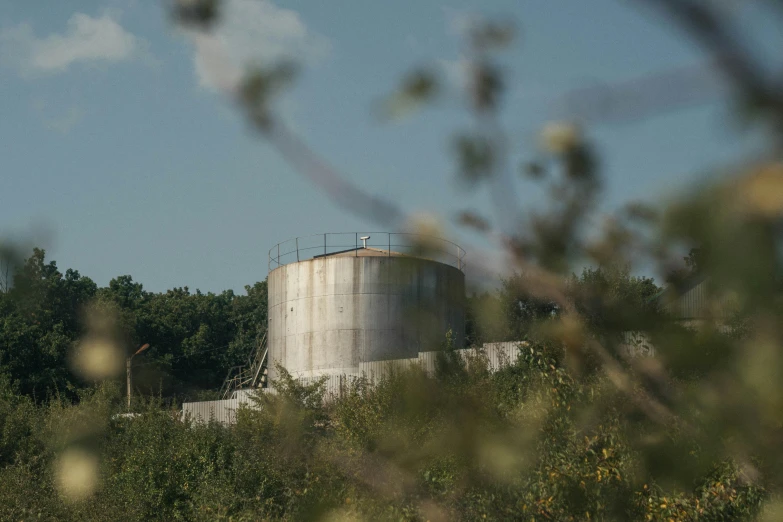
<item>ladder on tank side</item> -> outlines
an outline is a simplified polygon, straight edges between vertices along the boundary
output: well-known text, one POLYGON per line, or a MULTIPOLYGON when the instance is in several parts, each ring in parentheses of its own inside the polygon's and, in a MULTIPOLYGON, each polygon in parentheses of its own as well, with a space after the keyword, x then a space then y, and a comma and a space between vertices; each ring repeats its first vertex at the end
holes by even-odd
POLYGON ((249 356, 245 365, 232 367, 229 371, 220 390, 220 399, 230 399, 235 391, 249 388, 253 389, 266 387, 267 382, 267 361, 268 355, 267 336, 266 331, 257 347, 249 356))

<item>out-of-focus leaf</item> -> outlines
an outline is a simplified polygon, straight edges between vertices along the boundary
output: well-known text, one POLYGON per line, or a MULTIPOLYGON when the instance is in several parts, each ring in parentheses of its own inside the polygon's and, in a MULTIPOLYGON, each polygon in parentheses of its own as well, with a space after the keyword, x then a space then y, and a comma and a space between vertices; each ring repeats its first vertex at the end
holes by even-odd
POLYGON ((537 162, 525 162, 520 167, 520 173, 524 176, 531 179, 535 180, 539 180, 544 178, 547 174, 546 170, 543 165, 537 162))
POLYGON ((783 163, 776 163, 763 166, 750 172, 745 178, 740 181, 740 201, 749 213, 767 218, 780 217, 783 213, 783 163))
POLYGON ((405 116, 419 108, 436 97, 440 88, 438 78, 431 71, 424 69, 420 69, 414 71, 406 76, 398 90, 386 99, 382 104, 382 114, 384 118, 395 119, 405 116))
POLYGON ((616 220, 612 219, 608 219, 605 224, 601 239, 590 244, 586 248, 586 253, 596 261, 601 266, 610 266, 613 264, 623 264, 627 258, 626 254, 626 250, 633 239, 633 234, 616 220))
POLYGON ((582 144, 568 150, 564 157, 566 169, 566 173, 569 177, 583 181, 588 181, 595 180, 596 172, 596 158, 591 147, 586 144, 582 144))
POLYGON ((243 80, 240 90, 240 102, 247 112, 248 116, 258 129, 264 132, 270 131, 274 123, 274 116, 271 102, 281 91, 292 83, 297 73, 297 67, 291 62, 282 62, 268 68, 256 68, 251 70, 243 80))
POLYGON ((478 231, 485 232, 490 228, 489 222, 485 218, 474 212, 470 211, 464 211, 459 214, 458 219, 459 223, 467 227, 472 228, 478 231))
POLYGON ((436 95, 439 87, 437 79, 431 72, 424 70, 416 70, 404 79, 401 91, 404 95, 417 100, 425 101, 430 99, 436 95))
POLYGON ((470 32, 471 43, 477 48, 482 50, 503 49, 509 46, 515 38, 517 30, 516 26, 510 21, 485 21, 474 25, 470 32))
POLYGON ((221 5, 223 0, 170 0, 171 4, 171 12, 175 20, 182 25, 202 30, 207 30, 212 28, 219 20, 221 5))
POLYGON ((632 202, 625 205, 623 212, 629 219, 645 223, 654 223, 659 217, 657 210, 651 206, 640 202, 632 202))
POLYGON ((581 129, 573 123, 567 122, 550 122, 545 125, 542 130, 540 135, 543 148, 550 153, 561 155, 569 152, 581 144, 583 140, 581 129))
POLYGON ((477 61, 472 69, 473 75, 471 85, 471 94, 473 106, 477 111, 482 112, 489 111, 497 109, 500 101, 500 97, 504 88, 503 76, 499 68, 492 64, 486 61, 477 61))
POLYGON ((491 177, 496 159, 495 154, 494 143, 483 135, 470 135, 464 134, 457 137, 454 142, 454 146, 457 158, 460 173, 464 179, 470 182, 474 182, 491 177))

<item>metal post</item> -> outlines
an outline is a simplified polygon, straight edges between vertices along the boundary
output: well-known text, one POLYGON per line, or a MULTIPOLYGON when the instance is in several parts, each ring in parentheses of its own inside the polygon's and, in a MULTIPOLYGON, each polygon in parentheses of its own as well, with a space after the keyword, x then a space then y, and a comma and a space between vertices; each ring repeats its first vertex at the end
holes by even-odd
POLYGON ((280 247, 280 243, 278 243, 277 246, 277 257, 276 262, 278 267, 280 264, 279 260, 280 256, 280 251, 279 253, 280 247))
POLYGON ((126 358, 126 375, 127 397, 127 408, 130 412, 131 402, 131 366, 132 356, 126 358))
POLYGON ((359 232, 355 233, 355 257, 358 257, 358 233, 359 232))
POLYGON ((297 258, 297 262, 299 262, 299 257, 298 240, 298 236, 295 241, 296 241, 296 246, 297 258))
POLYGON ((325 232, 324 237, 324 255, 328 254, 327 253, 327 235, 325 232))
POLYGON ((388 251, 388 257, 392 256, 391 255, 391 233, 388 233, 388 242, 389 246, 388 251))
POLYGON ((132 358, 141 353, 150 347, 149 343, 145 343, 138 348, 135 353, 127 357, 126 362, 126 374, 127 396, 127 404, 128 410, 130 410, 131 402, 131 397, 132 381, 131 374, 132 358))

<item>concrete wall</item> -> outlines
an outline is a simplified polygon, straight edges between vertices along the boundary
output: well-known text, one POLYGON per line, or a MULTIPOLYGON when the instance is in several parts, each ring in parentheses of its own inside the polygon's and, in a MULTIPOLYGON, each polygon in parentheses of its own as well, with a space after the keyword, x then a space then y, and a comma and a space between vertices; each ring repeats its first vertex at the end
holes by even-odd
MULTIPOLYGON (((399 359, 384 361, 375 361, 360 363, 358 371, 345 374, 328 374, 324 383, 325 400, 329 401, 342 397, 348 392, 353 381, 360 377, 368 379, 372 383, 378 383, 394 369, 402 370, 417 366, 430 375, 435 374, 435 365, 438 352, 419 352, 416 358, 399 359)), ((274 394, 276 390, 270 388, 255 390, 238 390, 230 400, 183 403, 183 419, 187 417, 198 423, 213 420, 228 425, 236 423, 236 411, 243 404, 250 408, 259 407, 250 398, 251 394, 259 392, 274 394)), ((489 371, 494 372, 517 362, 520 351, 527 343, 523 341, 514 342, 485 343, 482 348, 461 349, 456 351, 463 360, 477 359, 486 364, 489 371)), ((299 384, 312 384, 319 381, 319 377, 299 377, 299 384)))
POLYGON ((437 349, 450 328, 455 335, 455 344, 460 348, 464 341, 464 274, 456 268, 429 260, 398 256, 337 255, 321 257, 279 267, 270 273, 268 279, 269 305, 269 368, 272 381, 277 377, 275 365, 280 364, 298 379, 325 375, 358 374, 362 363, 396 359, 417 358, 419 352, 437 349))
MULTIPOLYGON (((419 352, 415 358, 410 358, 379 361, 372 361, 360 363, 358 370, 348 373, 339 373, 328 374, 324 384, 325 400, 331 400, 341 397, 346 393, 355 378, 366 378, 372 383, 378 382, 394 370, 405 370, 414 367, 418 367, 431 376, 435 375, 438 351, 419 352)), ((484 343, 482 347, 457 350, 457 354, 465 361, 476 360, 481 364, 486 364, 487 369, 491 372, 496 372, 507 366, 515 364, 519 357, 520 349, 528 344, 524 341, 511 341, 513 342, 484 343)), ((301 377, 297 380, 302 384, 312 384, 319 381, 319 377, 301 377)))
MULTIPOLYGON (((457 349, 457 354, 466 362, 478 358, 480 363, 486 364, 488 371, 495 372, 506 366, 516 363, 519 356, 520 346, 526 345, 526 341, 514 341, 512 342, 486 343, 480 348, 457 349)), ((416 358, 363 363, 360 366, 360 374, 372 381, 377 381, 393 369, 405 369, 417 364, 429 375, 434 375, 436 370, 436 362, 439 351, 419 352, 416 358)))

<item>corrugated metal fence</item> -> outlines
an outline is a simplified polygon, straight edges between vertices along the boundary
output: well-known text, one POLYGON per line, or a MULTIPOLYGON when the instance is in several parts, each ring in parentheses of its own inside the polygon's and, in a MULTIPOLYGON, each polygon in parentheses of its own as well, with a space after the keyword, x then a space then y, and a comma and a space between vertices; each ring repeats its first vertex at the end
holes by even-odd
POLYGON ((182 404, 182 420, 189 419, 197 423, 206 423, 211 421, 215 421, 224 424, 232 424, 236 422, 236 412, 240 407, 245 406, 251 408, 255 407, 255 404, 250 397, 257 391, 263 393, 275 393, 274 389, 259 389, 257 390, 237 390, 230 399, 210 401, 191 402, 182 404))
POLYGON ((197 423, 205 423, 213 420, 223 424, 232 424, 236 422, 236 410, 243 404, 250 404, 247 398, 243 397, 223 400, 183 403, 182 408, 183 419, 188 418, 197 423))

